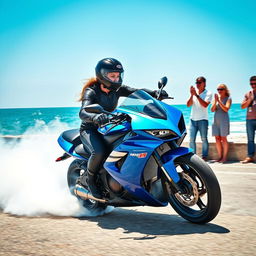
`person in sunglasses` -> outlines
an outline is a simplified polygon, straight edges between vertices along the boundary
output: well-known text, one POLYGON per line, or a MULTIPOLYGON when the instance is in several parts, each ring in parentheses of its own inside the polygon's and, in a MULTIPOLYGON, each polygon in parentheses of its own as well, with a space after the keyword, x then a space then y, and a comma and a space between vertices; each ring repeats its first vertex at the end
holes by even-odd
POLYGON ((190 96, 187 102, 188 107, 192 107, 190 119, 191 119, 190 128, 190 141, 189 145, 193 150, 196 154, 196 136, 198 131, 200 132, 202 143, 202 159, 207 160, 208 154, 209 145, 207 137, 208 135, 208 107, 212 99, 212 93, 206 90, 206 81, 205 77, 201 76, 196 79, 196 88, 193 86, 190 87, 190 96))
POLYGON ((215 94, 211 109, 212 112, 216 112, 214 114, 214 121, 212 125, 212 136, 215 136, 217 153, 218 153, 219 159, 215 161, 222 163, 225 163, 227 160, 228 149, 229 145, 228 144, 227 137, 230 133, 230 121, 228 112, 231 106, 232 102, 232 101, 228 87, 224 84, 220 84, 219 86, 218 84, 217 90, 218 94, 215 94))
POLYGON ((254 162, 253 158, 255 153, 255 142, 254 144, 256 125, 256 76, 252 76, 251 78, 250 76, 250 83, 252 90, 251 90, 245 94, 244 99, 241 105, 242 110, 243 109, 247 108, 246 123, 247 138, 248 142, 247 147, 247 157, 241 162, 244 163, 244 164, 254 162))

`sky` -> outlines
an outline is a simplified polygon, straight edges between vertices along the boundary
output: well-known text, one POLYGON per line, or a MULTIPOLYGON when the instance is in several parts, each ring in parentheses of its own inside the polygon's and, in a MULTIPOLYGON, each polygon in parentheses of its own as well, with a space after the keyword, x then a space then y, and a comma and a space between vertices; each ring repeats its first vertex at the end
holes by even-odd
POLYGON ((205 76, 207 80, 207 89, 215 93, 218 84, 223 83, 229 87, 233 102, 240 103, 243 99, 245 92, 250 91, 249 77, 256 74, 256 21, 255 17, 256 1, 242 0, 207 0, 136 0, 123 1, 105 0, 46 0, 42 1, 32 0, 0 0, 0 108, 43 107, 64 107, 81 106, 77 99, 85 80, 95 75, 95 67, 98 61, 106 57, 112 57, 120 60, 125 69, 124 84, 137 88, 157 89, 157 81, 164 76, 168 76, 168 83, 165 89, 174 99, 169 104, 185 104, 189 96, 189 87, 195 84, 195 79, 199 76, 205 76))

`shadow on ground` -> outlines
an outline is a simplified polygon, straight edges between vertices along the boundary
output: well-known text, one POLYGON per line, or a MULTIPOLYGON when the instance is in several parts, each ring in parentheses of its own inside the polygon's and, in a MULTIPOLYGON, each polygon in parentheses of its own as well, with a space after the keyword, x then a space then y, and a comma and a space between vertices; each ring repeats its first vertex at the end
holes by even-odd
POLYGON ((133 232, 138 233, 145 235, 145 236, 138 239, 152 239, 156 237, 156 236, 194 234, 201 234, 210 232, 213 233, 228 233, 231 231, 219 225, 210 223, 202 225, 196 224, 191 223, 176 215, 157 213, 139 212, 135 210, 130 210, 117 208, 110 214, 93 218, 83 217, 79 219, 84 220, 97 222, 99 227, 106 229, 110 229, 114 230, 118 228, 122 228, 126 234, 133 233, 133 232))

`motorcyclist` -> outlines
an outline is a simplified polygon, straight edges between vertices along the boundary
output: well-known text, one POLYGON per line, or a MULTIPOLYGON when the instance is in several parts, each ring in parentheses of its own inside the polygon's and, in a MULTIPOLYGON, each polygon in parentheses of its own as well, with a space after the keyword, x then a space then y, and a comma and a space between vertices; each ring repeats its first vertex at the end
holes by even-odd
MULTIPOLYGON (((92 195, 96 198, 101 198, 102 196, 96 184, 95 180, 98 172, 102 166, 104 160, 110 153, 102 135, 97 131, 98 127, 110 122, 109 116, 103 113, 99 114, 85 112, 84 107, 93 104, 99 104, 107 111, 112 112, 117 106, 119 97, 126 97, 137 90, 128 86, 122 85, 124 70, 122 64, 117 60, 113 58, 104 58, 97 63, 95 70, 96 78, 91 78, 84 86, 81 93, 80 100, 82 104, 79 115, 82 121, 80 129, 80 137, 84 147, 91 153, 87 165, 87 182, 86 179, 86 171, 81 175, 80 180, 81 185, 85 186, 87 184, 92 195)), ((159 92, 146 89, 142 89, 154 97, 158 96, 159 92)), ((161 93, 160 98, 168 97, 168 95, 164 89, 161 93)))

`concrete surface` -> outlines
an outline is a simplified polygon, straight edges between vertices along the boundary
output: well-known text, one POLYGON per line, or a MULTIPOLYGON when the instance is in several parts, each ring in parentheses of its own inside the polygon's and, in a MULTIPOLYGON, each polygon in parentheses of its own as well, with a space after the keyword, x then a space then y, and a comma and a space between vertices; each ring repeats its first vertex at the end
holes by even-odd
POLYGON ((126 255, 209 255, 256 255, 256 164, 250 164, 244 165, 236 163, 223 164, 215 163, 210 165, 217 176, 222 190, 222 206, 218 216, 211 223, 204 225, 191 224, 180 217, 172 210, 170 206, 161 208, 145 207, 117 208, 112 212, 104 216, 79 218, 50 216, 38 217, 18 217, 0 212, 0 255, 6 256, 31 255, 39 256, 48 255, 52 256, 59 255, 119 256, 126 255))

